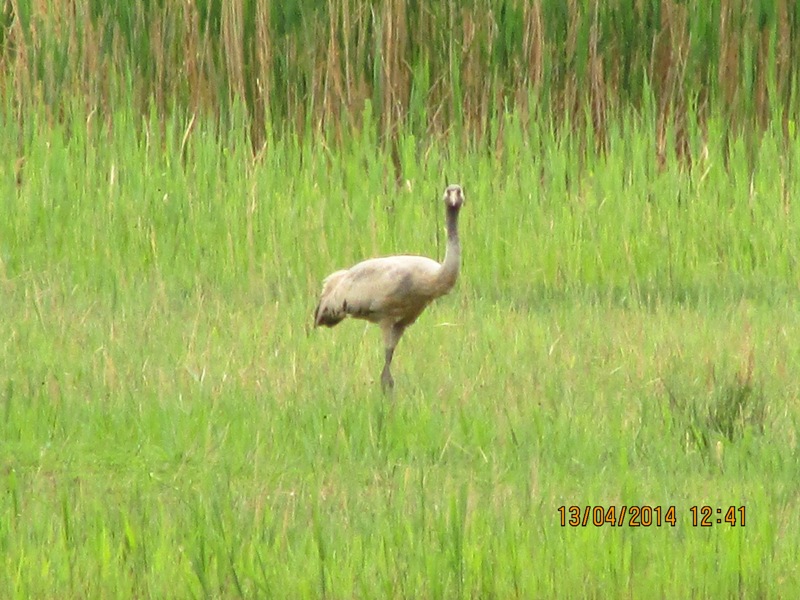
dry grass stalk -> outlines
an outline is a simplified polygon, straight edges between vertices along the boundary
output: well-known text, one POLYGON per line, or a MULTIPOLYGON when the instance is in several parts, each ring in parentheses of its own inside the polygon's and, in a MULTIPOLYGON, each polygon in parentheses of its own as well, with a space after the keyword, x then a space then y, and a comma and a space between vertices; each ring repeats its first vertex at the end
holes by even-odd
POLYGON ((372 100, 380 135, 400 164, 395 139, 405 129, 430 139, 458 132, 463 142, 483 144, 492 128, 500 145, 498 114, 507 107, 517 111, 523 125, 542 118, 559 127, 567 122, 582 144, 594 134, 595 151, 605 151, 610 123, 630 102, 636 109, 645 104, 650 80, 656 108, 656 157, 662 166, 672 157, 691 165, 690 122, 696 118, 702 127, 712 104, 719 103, 736 136, 745 129, 755 153, 762 132, 773 118, 780 118, 786 139, 797 116, 793 90, 799 75, 797 6, 784 0, 754 9, 741 0, 719 0, 712 12, 697 13, 695 4, 671 0, 622 0, 612 6, 599 2, 524 0, 509 3, 481 0, 468 6, 454 2, 415 5, 396 0, 368 3, 361 0, 329 1, 321 6, 300 0, 283 16, 266 3, 237 0, 222 3, 218 12, 196 3, 124 4, 101 10, 87 0, 36 0, 30 6, 7 0, 2 15, 6 27, 0 50, 0 94, 21 116, 30 102, 44 103, 51 119, 69 119, 76 97, 83 97, 87 113, 108 114, 118 102, 131 102, 138 111, 184 111, 187 116, 209 114, 226 124, 233 103, 245 105, 254 148, 261 148, 268 130, 330 136, 333 143, 342 144, 347 131, 360 127, 366 99, 372 100))

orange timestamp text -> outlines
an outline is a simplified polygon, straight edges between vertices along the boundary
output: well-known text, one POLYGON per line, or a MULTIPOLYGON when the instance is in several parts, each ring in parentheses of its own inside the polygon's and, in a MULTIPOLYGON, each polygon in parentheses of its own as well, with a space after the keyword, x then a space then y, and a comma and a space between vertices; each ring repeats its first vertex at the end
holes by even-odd
MULTIPOLYGON (((557 508, 561 527, 611 526, 616 527, 659 527, 667 525, 675 527, 678 521, 676 506, 625 505, 604 507, 600 505, 570 506, 562 505, 557 508)), ((710 527, 714 525, 745 526, 745 506, 714 507, 708 506, 691 506, 689 510, 691 526, 710 527)))

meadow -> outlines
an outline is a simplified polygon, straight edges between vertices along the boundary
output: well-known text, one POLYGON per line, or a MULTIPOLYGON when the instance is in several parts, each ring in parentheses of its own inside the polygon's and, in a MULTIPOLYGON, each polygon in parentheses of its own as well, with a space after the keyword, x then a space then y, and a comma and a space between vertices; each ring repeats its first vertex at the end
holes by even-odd
POLYGON ((744 12, 736 2, 720 1, 690 20, 688 3, 623 1, 608 4, 483 0, 426 11, 400 2, 329 2, 315 14, 306 1, 269 5, 254 2, 136 3, 107 15, 95 1, 8 2, 0 14, 0 230, 0 598, 300 598, 793 597, 800 586, 800 378, 798 289, 800 153, 796 140, 796 7, 780 0, 744 12), (455 290, 429 307, 396 348, 392 398, 380 392, 381 332, 357 320, 315 331, 311 318, 324 275, 367 257, 400 252, 444 257, 442 190, 448 182, 462 183, 468 199, 460 217, 463 267, 455 290))
POLYGON ((650 129, 633 121, 613 135, 607 156, 588 153, 579 172, 568 139, 545 129, 530 139, 505 115, 503 153, 451 153, 434 144, 422 154, 411 138, 403 140, 406 182, 398 188, 390 176, 392 161, 367 135, 339 154, 310 141, 274 138, 255 160, 243 138, 198 130, 186 144, 183 123, 140 122, 123 111, 112 128, 66 128, 31 117, 22 132, 7 118, 2 136, 23 139, 25 163, 15 178, 13 149, 2 149, 4 218, 0 224, 2 415, 1 595, 5 597, 693 597, 786 597, 798 586, 798 349, 797 273, 796 146, 785 148, 767 133, 753 178, 737 176, 747 153, 734 147, 726 172, 717 146, 709 146, 704 170, 656 169, 650 129), (366 256, 407 251, 442 257, 442 192, 445 176, 465 185, 463 274, 455 290, 430 308, 397 347, 395 398, 383 398, 377 380, 382 358, 380 333, 357 321, 330 330, 311 330, 311 315, 323 275, 366 256), (675 506, 675 525, 562 527, 559 506, 675 506), (745 523, 693 526, 691 506, 746 507, 745 523))

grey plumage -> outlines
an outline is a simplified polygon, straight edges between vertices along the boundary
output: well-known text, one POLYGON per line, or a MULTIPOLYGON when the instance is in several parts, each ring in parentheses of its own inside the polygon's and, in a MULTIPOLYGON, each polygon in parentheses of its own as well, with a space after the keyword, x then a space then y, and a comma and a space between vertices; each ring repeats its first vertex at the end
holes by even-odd
POLYGON ((457 279, 461 262, 457 223, 459 211, 466 199, 460 185, 451 185, 446 188, 443 197, 446 209, 448 238, 445 257, 441 264, 423 256, 400 255, 365 260, 348 269, 336 271, 325 278, 314 318, 315 326, 333 327, 348 316, 369 321, 380 326, 384 336, 385 358, 381 379, 383 390, 391 389, 394 384, 390 369, 395 347, 407 327, 414 323, 430 302, 451 291, 457 279))

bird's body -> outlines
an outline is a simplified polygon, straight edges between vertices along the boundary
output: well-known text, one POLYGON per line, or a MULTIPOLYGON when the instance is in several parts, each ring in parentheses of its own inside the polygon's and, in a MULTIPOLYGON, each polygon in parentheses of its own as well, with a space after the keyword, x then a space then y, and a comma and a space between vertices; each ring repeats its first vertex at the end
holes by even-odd
POLYGON ((316 316, 316 325, 334 326, 348 315, 378 324, 385 319, 412 322, 432 300, 448 292, 455 281, 456 272, 446 281, 436 278, 442 266, 437 262, 426 257, 405 255, 371 259, 363 261, 347 270, 336 271, 324 280, 322 296, 316 316))
POLYGON ((325 278, 321 295, 315 314, 315 325, 333 327, 348 316, 378 324, 383 331, 385 347, 385 362, 382 378, 383 389, 394 387, 390 367, 395 346, 407 327, 413 324, 431 301, 449 292, 456 282, 460 267, 460 246, 457 229, 457 217, 464 200, 463 192, 460 186, 452 185, 445 190, 444 198, 447 212, 448 242, 444 261, 440 263, 422 256, 400 255, 365 260, 348 269, 336 271, 325 278))

